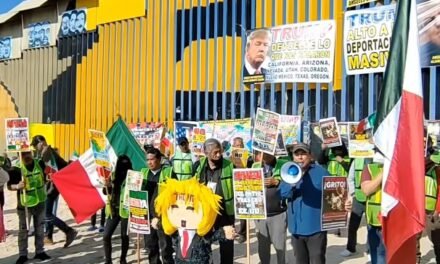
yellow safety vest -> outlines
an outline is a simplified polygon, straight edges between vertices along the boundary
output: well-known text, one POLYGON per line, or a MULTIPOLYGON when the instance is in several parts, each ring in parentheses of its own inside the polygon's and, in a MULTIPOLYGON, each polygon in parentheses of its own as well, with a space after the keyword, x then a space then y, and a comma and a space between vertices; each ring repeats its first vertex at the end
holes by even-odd
POLYGON ((355 197, 357 201, 362 202, 366 202, 366 197, 364 193, 362 192, 361 187, 361 177, 364 166, 364 163, 365 159, 363 158, 355 158, 353 162, 354 162, 355 176, 354 180, 355 186, 355 197))
POLYGON ((425 175, 425 210, 430 213, 434 212, 436 207, 437 197, 438 193, 437 192, 437 178, 436 174, 435 169, 438 166, 436 165, 429 169, 425 175))
POLYGON ((176 175, 178 180, 184 180, 189 179, 193 177, 192 172, 192 168, 193 164, 192 159, 192 154, 190 153, 183 153, 180 151, 178 151, 173 158, 173 170, 176 175))
MULTIPOLYGON (((381 201, 382 193, 381 184, 379 188, 375 193, 374 193, 367 197, 366 210, 367 223, 373 226, 380 227, 381 227, 381 222, 379 216, 380 216, 381 208, 381 201)), ((370 173, 371 177, 372 180, 376 178, 379 174, 379 173, 383 171, 383 167, 376 163, 371 163, 373 164, 368 164, 367 167, 370 173)))
POLYGON ((29 207, 33 207, 46 200, 46 195, 44 175, 42 168, 39 165, 37 160, 34 160, 34 167, 32 172, 28 171, 24 165, 21 165, 21 171, 26 184, 25 185, 25 196, 23 193, 20 197, 21 205, 29 207))

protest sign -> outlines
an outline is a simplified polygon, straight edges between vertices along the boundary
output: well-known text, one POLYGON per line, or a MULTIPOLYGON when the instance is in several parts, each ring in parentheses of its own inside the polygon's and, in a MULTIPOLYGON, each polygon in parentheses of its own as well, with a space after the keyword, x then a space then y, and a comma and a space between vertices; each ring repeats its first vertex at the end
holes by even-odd
POLYGON ((266 204, 264 182, 263 169, 234 169, 233 174, 234 198, 235 215, 236 219, 266 219, 266 204))
POLYGON ((140 234, 150 234, 149 204, 148 197, 148 192, 144 191, 136 191, 130 190, 129 195, 129 228, 130 232, 140 234))
POLYGON ((194 128, 199 126, 198 122, 184 121, 175 121, 174 124, 175 145, 175 149, 177 149, 177 142, 179 138, 185 137, 188 139, 190 150, 192 145, 193 130, 194 128))
POLYGON ((200 122, 199 126, 205 129, 207 139, 208 138, 216 138, 222 143, 224 151, 224 157, 229 158, 232 152, 232 146, 234 138, 239 138, 243 139, 244 146, 250 153, 252 150, 252 136, 251 138, 252 130, 251 121, 250 117, 245 119, 218 120, 216 121, 206 121, 200 122))
POLYGON ((205 155, 203 146, 205 141, 206 141, 206 133, 204 128, 194 127, 196 128, 193 128, 191 152, 196 155, 205 155))
POLYGON ((428 121, 427 124, 427 133, 432 142, 432 146, 438 148, 438 143, 440 139, 440 121, 428 121))
POLYGON ((247 163, 250 156, 250 154, 248 150, 244 148, 232 148, 230 159, 233 164, 234 164, 235 168, 247 168, 247 163))
POLYGON ((349 140, 348 149, 350 159, 351 158, 373 158, 374 154, 374 147, 372 131, 371 129, 363 131, 360 131, 356 128, 358 127, 358 123, 353 122, 348 124, 350 132, 348 136, 349 140))
POLYGON ((321 220, 321 230, 323 231, 338 228, 342 228, 347 226, 347 221, 348 213, 345 209, 345 202, 347 198, 347 186, 346 177, 327 176, 323 178, 321 220))
POLYGON ((108 179, 111 175, 112 169, 112 165, 110 159, 109 148, 111 147, 108 142, 104 132, 90 129, 89 131, 89 135, 94 158, 96 164, 99 177, 102 184, 105 184, 108 179))
POLYGON ((127 173, 124 189, 124 199, 123 206, 126 208, 130 207, 129 206, 129 191, 131 190, 136 191, 140 191, 142 186, 143 180, 143 176, 141 172, 130 170, 128 170, 127 173))
POLYGON ((417 16, 419 32, 419 47, 421 63, 421 67, 436 66, 440 65, 440 36, 439 32, 440 16, 440 0, 417 0, 417 16))
POLYGON ((247 35, 247 47, 244 60, 243 71, 243 83, 259 83, 263 82, 270 83, 297 82, 330 83, 333 79, 333 74, 336 25, 334 20, 321 20, 317 21, 285 25, 269 28, 259 28, 249 31, 247 35))
POLYGON ((5 118, 6 144, 6 150, 9 152, 30 151, 29 127, 29 123, 28 118, 5 118))
POLYGON ((255 120, 253 135, 253 149, 268 153, 274 155, 277 144, 279 122, 280 116, 278 113, 272 112, 258 107, 255 120))
POLYGON ((345 12, 344 35, 344 56, 347 75, 362 74, 380 72, 384 72, 388 59, 394 21, 396 14, 395 5, 385 5, 372 8, 349 11, 345 12))
POLYGON ((342 142, 337 123, 335 116, 330 118, 328 118, 319 120, 319 122, 320 130, 323 141, 324 145, 325 144, 329 147, 334 147, 343 145, 342 144, 342 142))
POLYGON ((281 115, 280 117, 279 130, 277 147, 275 155, 287 155, 287 149, 286 151, 287 146, 292 145, 300 141, 301 131, 301 116, 287 115, 281 115))
POLYGON ((127 124, 134 137, 141 146, 148 144, 153 145, 155 148, 160 149, 161 142, 164 131, 164 124, 157 122, 147 123, 148 122, 136 123, 127 124))
POLYGON ((347 8, 353 7, 359 5, 366 4, 371 2, 375 2, 377 0, 347 0, 347 3, 346 4, 347 8))

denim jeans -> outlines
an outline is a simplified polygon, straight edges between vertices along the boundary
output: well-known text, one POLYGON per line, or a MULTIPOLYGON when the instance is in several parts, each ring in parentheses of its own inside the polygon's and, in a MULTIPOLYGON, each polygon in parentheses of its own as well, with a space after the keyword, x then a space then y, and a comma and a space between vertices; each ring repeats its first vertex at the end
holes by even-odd
POLYGON ((67 234, 68 232, 72 230, 66 223, 54 215, 54 207, 58 205, 57 204, 58 197, 54 199, 54 198, 47 197, 46 202, 46 236, 51 239, 53 238, 53 234, 54 226, 55 226, 65 233, 67 234))
POLYGON ((356 252, 357 238, 357 232, 359 228, 362 218, 363 214, 365 213, 365 203, 362 203, 358 202, 354 197, 353 199, 353 203, 350 217, 348 227, 348 237, 346 249, 352 253, 356 252))
POLYGON ((369 225, 368 226, 368 238, 369 248, 371 256, 371 264, 386 264, 386 253, 382 235, 382 231, 381 227, 377 227, 369 225))

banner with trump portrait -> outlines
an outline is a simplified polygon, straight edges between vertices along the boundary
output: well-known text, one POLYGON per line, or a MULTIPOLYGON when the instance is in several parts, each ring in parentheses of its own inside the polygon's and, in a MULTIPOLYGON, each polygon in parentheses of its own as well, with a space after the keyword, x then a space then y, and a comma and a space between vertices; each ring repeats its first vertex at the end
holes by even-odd
POLYGON ((273 83, 294 82, 317 83, 330 83, 333 79, 336 25, 334 20, 317 21, 285 25, 269 28, 260 28, 249 31, 247 35, 246 49, 243 68, 243 83, 247 84, 258 83, 273 83))

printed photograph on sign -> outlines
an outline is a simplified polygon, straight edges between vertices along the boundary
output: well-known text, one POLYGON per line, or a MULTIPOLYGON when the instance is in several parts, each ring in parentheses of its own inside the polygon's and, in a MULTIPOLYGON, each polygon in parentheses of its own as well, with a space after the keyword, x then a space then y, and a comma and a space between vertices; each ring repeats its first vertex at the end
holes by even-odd
POLYGON ((205 155, 203 145, 207 138, 206 139, 206 134, 205 129, 199 127, 195 127, 194 129, 193 127, 192 145, 191 150, 193 154, 198 155, 205 155))
POLYGON ((278 113, 272 112, 258 107, 255 120, 253 135, 253 150, 257 150, 268 153, 273 155, 276 149, 279 130, 278 129, 280 116, 278 113))
POLYGON ((265 81, 265 75, 268 70, 268 63, 270 60, 270 53, 272 37, 270 30, 265 28, 260 28, 248 32, 247 36, 246 49, 244 61, 243 72, 243 83, 260 83, 265 81))
POLYGON ((6 144, 6 150, 11 152, 26 151, 30 151, 29 123, 28 118, 5 118, 6 144))
POLYGON ((374 158, 374 150, 373 133, 372 129, 363 130, 361 127, 359 127, 357 122, 348 123, 349 129, 349 139, 348 150, 350 158, 374 158))
POLYGON ((384 72, 387 64, 391 42, 392 31, 396 13, 396 5, 392 4, 370 8, 349 11, 345 12, 344 33, 344 56, 347 75, 362 74, 380 72, 384 72))
POLYGON ((321 212, 322 215, 321 230, 329 230, 339 228, 343 228, 347 226, 347 221, 348 213, 345 209, 345 204, 347 197, 347 178, 345 177, 325 176, 323 179, 322 205, 321 212))
POLYGON ((0 61, 3 60, 11 59, 12 55, 12 37, 0 37, 0 61))
POLYGON ((78 10, 73 10, 64 12, 62 15, 61 20, 61 24, 59 32, 59 37, 63 37, 70 36, 83 33, 86 32, 87 15, 86 9, 76 9, 78 10))
POLYGON ((50 22, 46 21, 42 22, 40 22, 29 24, 27 27, 28 33, 27 31, 28 37, 28 48, 34 48, 45 47, 50 45, 51 33, 51 26, 50 22))
POLYGON ((180 138, 186 137, 188 141, 190 149, 192 148, 193 130, 194 128, 199 126, 198 122, 184 121, 175 121, 174 124, 174 133, 175 139, 174 141, 176 150, 179 147, 177 145, 180 138))
POLYGON ((419 34, 419 47, 421 63, 421 67, 436 66, 440 65, 440 0, 417 0, 417 15, 419 34))
POLYGON ((263 169, 234 169, 233 174, 234 199, 235 217, 237 219, 266 219, 266 203, 264 183, 263 169))
POLYGON ((435 150, 440 150, 439 142, 440 140, 440 121, 428 121, 426 125, 427 134, 431 142, 430 143, 435 150))
POLYGON ((223 148, 223 156, 226 158, 230 158, 232 151, 232 147, 234 143, 234 140, 241 141, 243 142, 243 147, 252 153, 252 130, 251 121, 250 117, 245 119, 218 120, 216 121, 203 121, 199 123, 200 127, 205 129, 206 133, 206 138, 215 138, 219 140, 222 144, 223 148))
POLYGON ((139 123, 132 123, 128 124, 128 126, 133 135, 136 140, 141 146, 148 145, 153 145, 155 148, 160 149, 161 142, 164 132, 164 124, 157 122, 150 123, 144 122, 139 123))
POLYGON ((112 165, 110 160, 109 149, 109 145, 106 137, 104 132, 90 129, 89 132, 90 141, 98 173, 101 183, 104 184, 108 181, 111 175, 112 171, 112 165))
POLYGON ((335 117, 331 117, 333 118, 328 118, 319 120, 319 125, 322 138, 324 145, 325 143, 328 147, 332 147, 341 146, 342 144, 341 136, 340 135, 338 125, 335 117))
POLYGON ((247 84, 264 82, 269 83, 297 82, 314 83, 330 83, 333 79, 336 25, 334 20, 323 20, 317 21, 284 25, 270 28, 258 28, 248 32, 247 37, 245 57, 243 60, 243 83, 247 84))

